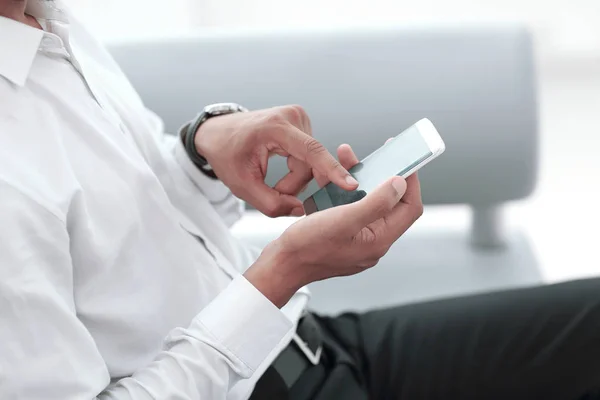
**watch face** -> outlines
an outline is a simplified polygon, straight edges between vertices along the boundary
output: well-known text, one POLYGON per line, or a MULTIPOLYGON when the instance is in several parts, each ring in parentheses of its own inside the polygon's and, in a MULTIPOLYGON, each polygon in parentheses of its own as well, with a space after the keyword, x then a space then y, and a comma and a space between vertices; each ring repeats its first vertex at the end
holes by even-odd
POLYGON ((235 103, 216 103, 205 107, 204 111, 208 114, 212 116, 227 114, 238 112, 243 112, 248 110, 235 103))

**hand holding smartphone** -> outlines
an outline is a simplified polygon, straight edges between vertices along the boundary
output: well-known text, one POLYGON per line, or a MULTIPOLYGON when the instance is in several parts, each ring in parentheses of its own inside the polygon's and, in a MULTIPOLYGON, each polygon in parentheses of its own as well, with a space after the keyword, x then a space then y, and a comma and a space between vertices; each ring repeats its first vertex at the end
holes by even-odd
POLYGON ((331 183, 320 189, 304 201, 304 207, 307 215, 322 210, 340 205, 352 203, 361 199, 382 183, 392 176, 397 175, 406 178, 443 153, 445 149, 445 144, 431 121, 427 119, 422 119, 389 141, 348 171, 359 183, 358 189, 351 191, 346 191, 331 183))

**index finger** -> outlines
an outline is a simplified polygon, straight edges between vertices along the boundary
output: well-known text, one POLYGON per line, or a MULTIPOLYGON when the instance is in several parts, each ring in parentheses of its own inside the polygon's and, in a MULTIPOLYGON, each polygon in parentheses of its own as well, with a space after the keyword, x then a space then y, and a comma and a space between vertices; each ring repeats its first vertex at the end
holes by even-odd
POLYGON ((320 174, 327 177, 329 181, 334 183, 344 189, 349 190, 353 190, 358 187, 358 183, 350 174, 329 152, 322 144, 312 137, 294 126, 290 125, 288 131, 283 135, 273 135, 271 140, 275 140, 283 149, 296 158, 304 162, 320 174))

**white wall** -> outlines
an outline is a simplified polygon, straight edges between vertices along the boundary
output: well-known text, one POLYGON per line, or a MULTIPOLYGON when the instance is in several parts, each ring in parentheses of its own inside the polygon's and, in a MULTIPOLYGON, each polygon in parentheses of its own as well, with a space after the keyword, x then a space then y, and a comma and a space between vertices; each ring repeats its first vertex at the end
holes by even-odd
POLYGON ((191 31, 200 27, 261 27, 274 27, 392 23, 425 20, 471 20, 480 21, 502 19, 521 20, 529 24, 535 31, 541 53, 550 57, 600 58, 600 0, 572 0, 568 1, 548 0, 390 0, 69 0, 76 10, 102 38, 110 40, 140 36, 172 34, 191 31))

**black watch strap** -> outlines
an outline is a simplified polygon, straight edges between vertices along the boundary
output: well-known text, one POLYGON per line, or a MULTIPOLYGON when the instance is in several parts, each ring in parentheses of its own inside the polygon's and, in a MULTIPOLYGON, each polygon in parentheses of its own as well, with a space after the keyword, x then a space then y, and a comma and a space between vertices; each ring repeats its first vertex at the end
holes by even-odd
POLYGON ((198 116, 192 123, 188 124, 187 129, 184 130, 182 138, 185 150, 189 158, 204 174, 213 179, 218 179, 218 177, 210 167, 206 158, 199 154, 196 148, 195 141, 195 137, 201 124, 207 120, 210 116, 207 112, 203 111, 198 116))

